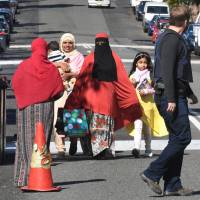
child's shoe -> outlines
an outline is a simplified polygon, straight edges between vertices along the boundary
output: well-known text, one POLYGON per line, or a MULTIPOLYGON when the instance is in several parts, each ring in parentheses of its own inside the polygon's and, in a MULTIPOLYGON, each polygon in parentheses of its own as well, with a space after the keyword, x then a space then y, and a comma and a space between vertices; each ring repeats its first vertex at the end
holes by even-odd
POLYGON ((140 158, 140 150, 139 149, 135 149, 135 147, 132 151, 132 155, 136 158, 140 158))
POLYGON ((144 155, 145 157, 149 157, 149 158, 153 157, 153 154, 151 150, 145 150, 145 154, 144 155))

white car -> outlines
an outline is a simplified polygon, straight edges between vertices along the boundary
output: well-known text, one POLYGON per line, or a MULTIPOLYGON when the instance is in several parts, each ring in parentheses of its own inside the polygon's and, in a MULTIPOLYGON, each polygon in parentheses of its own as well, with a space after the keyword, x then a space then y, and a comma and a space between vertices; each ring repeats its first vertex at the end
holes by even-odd
POLYGON ((169 5, 167 3, 163 2, 147 2, 145 5, 144 10, 143 23, 142 21, 143 31, 146 32, 147 32, 149 22, 153 19, 154 15, 165 16, 169 16, 170 12, 169 5))
POLYGON ((111 0, 88 0, 88 7, 110 7, 111 5, 111 0))
MULTIPOLYGON (((135 15, 136 8, 140 3, 142 0, 130 0, 130 5, 133 9, 135 15)), ((158 2, 163 2, 163 0, 147 0, 145 1, 158 2)))
POLYGON ((193 32, 195 43, 194 48, 194 52, 196 55, 200 55, 200 13, 199 13, 195 21, 195 23, 193 27, 193 32))

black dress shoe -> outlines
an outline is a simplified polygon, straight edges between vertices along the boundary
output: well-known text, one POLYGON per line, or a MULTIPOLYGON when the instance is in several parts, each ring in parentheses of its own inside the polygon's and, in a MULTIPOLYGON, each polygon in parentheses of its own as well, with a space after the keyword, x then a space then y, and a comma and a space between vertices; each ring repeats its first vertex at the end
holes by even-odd
POLYGON ((75 155, 75 154, 77 151, 77 139, 76 138, 74 139, 75 138, 71 139, 71 141, 69 151, 69 155, 75 155))
POLYGON ((104 152, 104 159, 114 159, 114 157, 111 150, 109 149, 105 149, 104 152))
POLYGON ((186 188, 181 188, 175 191, 164 191, 163 196, 189 196, 193 194, 193 190, 186 188))
POLYGON ((111 150, 110 149, 106 149, 104 150, 97 155, 92 158, 99 160, 103 160, 114 159, 114 157, 111 150))
POLYGON ((132 151, 132 155, 136 158, 140 158, 140 151, 139 150, 134 148, 132 151))
POLYGON ((147 177, 144 173, 141 173, 140 175, 142 180, 146 183, 147 183, 147 184, 151 190, 157 194, 161 195, 162 194, 162 190, 158 182, 156 182, 147 177))

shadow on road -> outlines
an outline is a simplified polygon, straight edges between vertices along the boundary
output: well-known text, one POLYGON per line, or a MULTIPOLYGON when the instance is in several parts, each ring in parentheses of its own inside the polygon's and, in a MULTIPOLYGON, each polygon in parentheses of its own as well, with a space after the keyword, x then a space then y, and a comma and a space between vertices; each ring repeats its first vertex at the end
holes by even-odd
POLYGON ((84 183, 97 182, 108 181, 105 179, 89 179, 91 180, 86 180, 74 181, 60 182, 54 182, 54 186, 67 185, 79 184, 84 183))
POLYGON ((61 34, 67 32, 65 31, 42 31, 40 32, 34 32, 34 34, 40 34, 38 35, 43 34, 61 34))
POLYGON ((24 23, 16 22, 14 25, 14 27, 20 27, 33 26, 46 25, 46 23, 24 23))
POLYGON ((52 4, 50 5, 32 5, 20 6, 20 9, 26 9, 30 8, 32 9, 37 8, 35 9, 45 8, 49 9, 51 8, 55 9, 56 8, 61 8, 72 7, 77 6, 75 7, 83 6, 87 6, 83 4, 52 4))

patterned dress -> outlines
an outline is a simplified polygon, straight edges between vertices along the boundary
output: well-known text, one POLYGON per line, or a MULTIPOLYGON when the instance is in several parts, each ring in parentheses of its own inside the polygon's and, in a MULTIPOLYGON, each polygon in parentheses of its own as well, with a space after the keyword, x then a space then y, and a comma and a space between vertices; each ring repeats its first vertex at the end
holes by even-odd
POLYGON ((91 113, 90 119, 89 122, 90 132, 91 136, 91 140, 93 156, 95 156, 102 152, 102 151, 106 149, 110 149, 112 152, 113 156, 115 156, 114 136, 114 121, 111 116, 104 115, 96 113, 91 113))
POLYGON ((47 148, 49 148, 50 141, 51 137, 53 121, 53 102, 49 102, 45 103, 37 104, 29 106, 22 110, 18 110, 18 131, 16 149, 15 161, 14 172, 14 182, 15 186, 19 187, 27 185, 27 182, 30 165, 32 153, 32 150, 35 134, 36 123, 40 121, 41 122, 43 123, 46 136, 47 140, 47 148))

